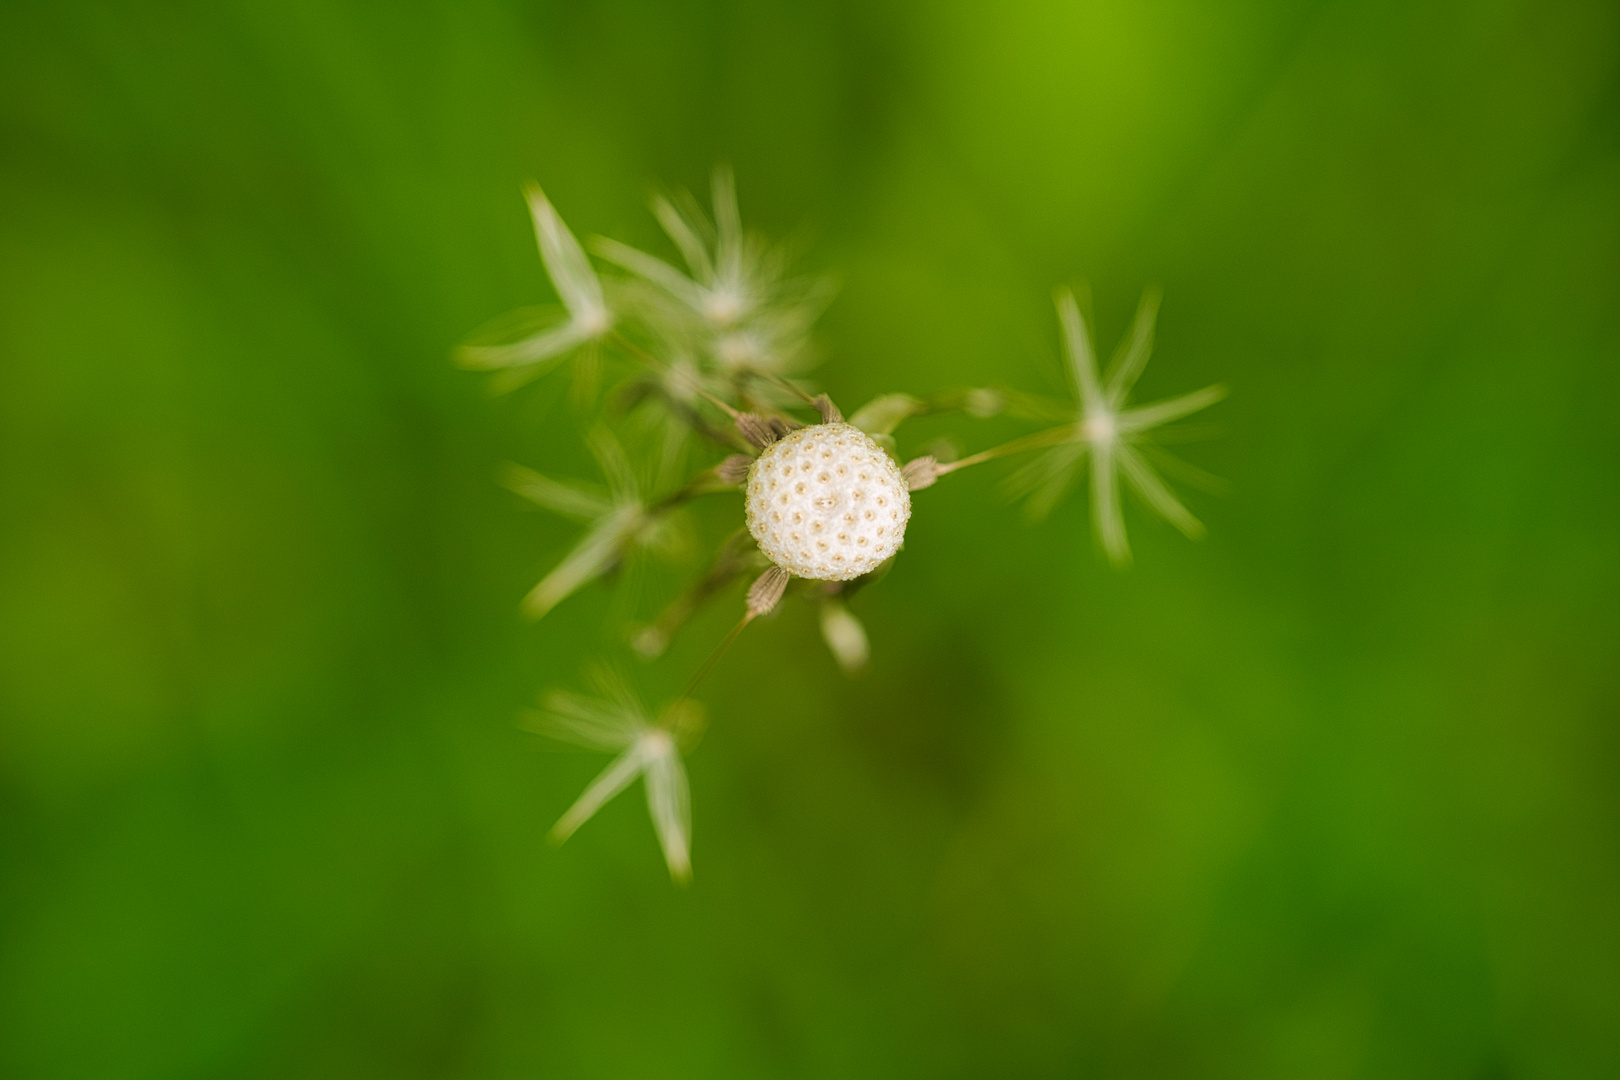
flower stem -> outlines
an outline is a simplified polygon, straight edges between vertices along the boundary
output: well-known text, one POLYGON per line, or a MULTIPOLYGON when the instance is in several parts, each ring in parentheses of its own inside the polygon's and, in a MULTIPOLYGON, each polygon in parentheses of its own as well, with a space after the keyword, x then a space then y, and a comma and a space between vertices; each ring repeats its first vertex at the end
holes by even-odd
POLYGON ((616 329, 610 332, 609 338, 643 364, 655 370, 662 371, 668 366, 651 353, 634 343, 622 333, 616 329))
POLYGON ((750 372, 757 377, 762 377, 797 397, 806 404, 814 406, 815 398, 777 373, 769 372, 754 371, 750 372))
POLYGON ((667 604, 647 629, 655 635, 656 648, 651 653, 643 652, 649 659, 661 652, 687 620, 740 576, 745 568, 743 559, 747 548, 753 545, 745 528, 740 528, 725 540, 706 574, 667 604))
POLYGON ((694 674, 675 701, 676 704, 689 698, 695 691, 699 685, 755 616, 750 612, 743 616, 694 674))
POLYGON ((1080 424, 1068 424, 1016 439, 951 463, 942 464, 937 467, 936 474, 941 475, 997 458, 1026 451, 1055 445, 1075 439, 1079 435, 1080 424))
POLYGON ((700 472, 678 490, 649 506, 647 512, 651 516, 665 513, 704 495, 737 490, 737 484, 725 483, 718 480, 715 468, 710 468, 700 472))

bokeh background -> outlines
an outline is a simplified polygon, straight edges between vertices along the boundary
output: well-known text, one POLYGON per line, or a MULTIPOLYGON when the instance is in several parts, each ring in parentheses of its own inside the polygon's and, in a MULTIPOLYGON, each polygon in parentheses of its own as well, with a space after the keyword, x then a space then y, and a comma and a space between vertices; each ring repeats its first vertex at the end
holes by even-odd
MULTIPOLYGON (((1620 17, 1611 3, 965 2, 7 3, 0 19, 0 1072, 13 1077, 1611 1077, 1620 1075, 1620 374, 1620 17), (804 266, 841 275, 816 378, 849 409, 878 392, 994 382, 1061 394, 1052 285, 1089 278, 1105 350, 1150 282, 1167 294, 1142 400, 1226 381, 1219 437, 1184 452, 1231 483, 1225 497, 1188 496, 1212 535, 1196 545, 1129 507, 1136 568, 1116 574, 1094 550, 1082 496, 1032 527, 979 469, 924 494, 894 573, 855 602, 875 645, 864 679, 839 676, 803 606, 746 635, 706 687, 712 727, 692 758, 696 881, 668 882, 638 788, 555 851, 543 834, 604 760, 548 746, 513 723, 546 685, 575 685, 589 656, 623 654, 622 617, 654 606, 680 578, 654 567, 634 587, 598 585, 532 625, 516 604, 578 534, 495 485, 499 461, 592 476, 562 378, 501 399, 448 358, 467 331, 510 308, 550 299, 518 187, 536 177, 574 227, 665 251, 644 202, 655 181, 701 191, 717 160, 736 166, 746 221, 811 239, 804 266)), ((666 697, 732 618, 733 597, 637 681, 666 697)), ((902 446, 952 431, 977 448, 1021 428, 962 420, 918 425, 902 446)), ((696 521, 713 536, 738 512, 717 500, 696 521)))

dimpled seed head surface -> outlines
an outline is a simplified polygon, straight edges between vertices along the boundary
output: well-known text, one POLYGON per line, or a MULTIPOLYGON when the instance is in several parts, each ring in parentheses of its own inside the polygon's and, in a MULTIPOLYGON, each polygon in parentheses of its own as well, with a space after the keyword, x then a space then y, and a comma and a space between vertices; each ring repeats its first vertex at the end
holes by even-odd
POLYGON ((871 571, 898 550, 910 513, 909 490, 898 466, 879 445, 859 429, 841 422, 798 428, 765 449, 751 467, 747 481, 747 525, 763 552, 778 566, 801 578, 845 581, 871 571))

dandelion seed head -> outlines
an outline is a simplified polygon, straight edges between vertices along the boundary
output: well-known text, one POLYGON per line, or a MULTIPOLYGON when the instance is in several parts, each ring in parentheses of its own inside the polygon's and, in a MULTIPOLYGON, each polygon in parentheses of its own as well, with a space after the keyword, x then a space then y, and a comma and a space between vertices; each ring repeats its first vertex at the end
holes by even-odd
POLYGON ((819 580, 847 580, 870 572, 899 549, 910 513, 909 489, 900 469, 871 437, 847 423, 825 423, 795 430, 763 450, 750 472, 747 489, 747 520, 750 531, 768 558, 795 576, 819 580))

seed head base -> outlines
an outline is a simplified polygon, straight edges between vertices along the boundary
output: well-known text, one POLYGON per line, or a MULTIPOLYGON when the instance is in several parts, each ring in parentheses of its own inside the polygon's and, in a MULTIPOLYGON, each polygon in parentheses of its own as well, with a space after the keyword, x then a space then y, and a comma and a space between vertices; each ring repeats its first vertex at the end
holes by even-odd
POLYGON ((821 580, 848 580, 871 571, 899 549, 910 514, 909 489, 899 467, 873 439, 857 428, 842 422, 818 424, 792 431, 765 448, 750 469, 747 482, 747 524, 768 559, 797 577, 821 580))

